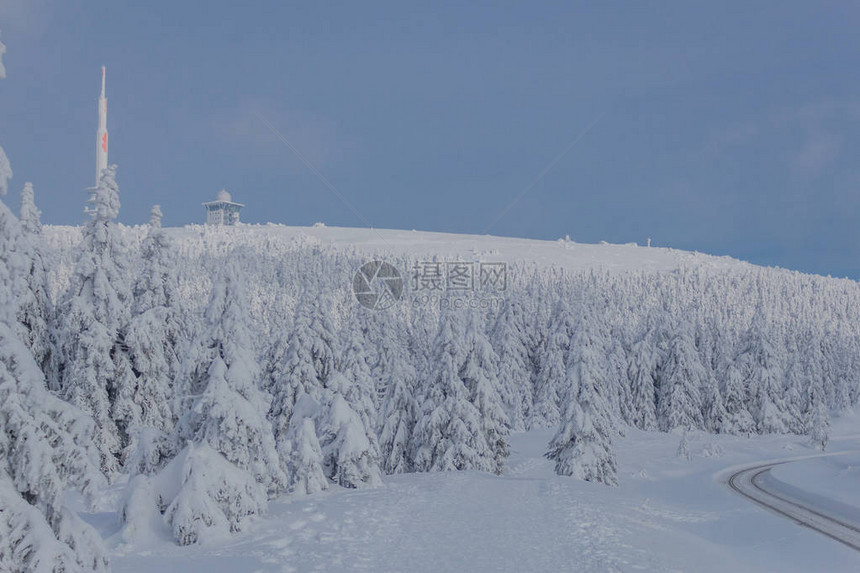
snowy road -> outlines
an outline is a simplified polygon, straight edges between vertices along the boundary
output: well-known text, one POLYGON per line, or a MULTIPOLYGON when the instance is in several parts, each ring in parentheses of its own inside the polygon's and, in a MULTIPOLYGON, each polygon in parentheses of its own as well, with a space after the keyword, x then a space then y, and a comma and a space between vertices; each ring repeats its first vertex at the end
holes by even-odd
POLYGON ((795 460, 783 460, 745 468, 732 474, 727 481, 729 488, 746 498, 802 526, 812 529, 860 552, 860 525, 829 515, 801 499, 773 486, 776 480, 768 480, 772 468, 795 460))

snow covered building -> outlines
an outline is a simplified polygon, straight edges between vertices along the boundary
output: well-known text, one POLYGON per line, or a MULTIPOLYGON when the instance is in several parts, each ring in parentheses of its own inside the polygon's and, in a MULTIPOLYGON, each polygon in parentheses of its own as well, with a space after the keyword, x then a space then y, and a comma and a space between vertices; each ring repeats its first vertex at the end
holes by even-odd
POLYGON ((202 203, 207 212, 206 224, 211 225, 236 225, 239 221, 239 211, 245 205, 233 202, 230 193, 222 189, 218 194, 215 201, 202 203))

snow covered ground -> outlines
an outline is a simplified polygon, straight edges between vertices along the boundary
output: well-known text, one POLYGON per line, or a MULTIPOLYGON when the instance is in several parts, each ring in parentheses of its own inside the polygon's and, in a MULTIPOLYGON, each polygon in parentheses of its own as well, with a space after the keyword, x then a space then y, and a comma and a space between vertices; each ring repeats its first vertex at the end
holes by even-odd
MULTIPOLYGON (((405 571, 856 571, 860 565, 860 555, 837 543, 768 512, 730 492, 719 478, 726 468, 762 459, 813 454, 801 438, 791 436, 746 438, 689 434, 690 461, 677 457, 678 435, 631 431, 618 444, 620 487, 610 488, 555 475, 542 454, 553 432, 544 430, 512 435, 512 454, 504 476, 475 472, 413 474, 387 477, 383 486, 368 490, 335 489, 315 495, 281 499, 243 533, 217 543, 183 548, 175 545, 166 531, 137 536, 134 545, 123 544, 114 514, 87 515, 111 544, 115 572, 159 572, 405 571)), ((837 423, 831 450, 851 450, 860 446, 860 421, 850 418, 837 423)), ((857 483, 838 471, 828 486, 857 490, 857 483)), ((787 473, 806 466, 806 461, 781 468, 787 473)))
MULTIPOLYGON (((636 245, 582 244, 567 240, 548 241, 480 235, 470 235, 417 231, 332 227, 321 226, 306 228, 270 224, 265 226, 244 226, 240 232, 249 234, 277 232, 282 237, 308 238, 338 248, 351 248, 371 254, 405 253, 418 258, 435 256, 470 259, 476 257, 504 260, 511 262, 523 261, 534 262, 542 266, 555 266, 568 269, 578 269, 595 267, 609 269, 642 269, 661 270, 677 268, 682 265, 729 266, 740 262, 729 257, 717 257, 667 248, 641 247, 636 245)), ((187 227, 176 235, 181 238, 183 233, 198 232, 196 227, 187 227)))
MULTIPOLYGON (((584 244, 565 239, 555 241, 417 231, 318 226, 308 227, 295 227, 269 223, 265 225, 240 225, 236 227, 217 227, 197 225, 166 229, 181 251, 211 249, 220 244, 233 246, 258 244, 262 241, 272 242, 274 248, 299 245, 318 245, 378 257, 404 254, 419 259, 436 257, 471 260, 477 258, 510 262, 533 262, 540 266, 554 266, 571 270, 590 268, 625 270, 672 270, 681 267, 735 268, 739 265, 750 265, 735 259, 667 248, 639 246, 635 244, 584 244)), ((46 226, 46 239, 54 248, 65 248, 80 241, 82 227, 46 226)), ((123 227, 124 233, 138 243, 148 232, 147 226, 123 227)))
MULTIPOLYGON (((852 452, 842 455, 813 458, 779 466, 771 470, 772 482, 790 493, 802 492, 805 497, 836 516, 840 516, 856 524, 860 524, 860 452, 852 452)), ((837 443, 840 450, 845 441, 841 440, 837 443)), ((859 435, 854 443, 860 444, 859 435)))

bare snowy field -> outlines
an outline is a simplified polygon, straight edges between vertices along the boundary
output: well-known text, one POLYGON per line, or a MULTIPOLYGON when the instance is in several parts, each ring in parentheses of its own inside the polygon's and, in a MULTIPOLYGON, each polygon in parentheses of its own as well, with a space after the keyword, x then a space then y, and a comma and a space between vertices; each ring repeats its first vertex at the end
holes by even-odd
MULTIPOLYGON (((844 513, 854 522, 860 523, 860 453, 854 452, 843 456, 825 457, 800 461, 775 468, 771 472, 774 479, 778 480, 790 488, 795 488, 808 493, 812 497, 825 498, 832 501, 831 505, 840 513, 844 513)), ((856 442, 860 445, 860 436, 856 442)))
MULTIPOLYGON (((176 546, 167 530, 140 531, 131 546, 122 540, 117 515, 108 513, 86 515, 111 545, 115 572, 159 572, 430 571, 856 571, 860 565, 860 555, 833 541, 768 512, 730 492, 721 481, 726 468, 766 459, 814 454, 802 438, 790 436, 746 438, 689 434, 690 461, 676 457, 679 436, 631 430, 618 444, 620 487, 612 488, 555 475, 542 453, 553 431, 537 431, 511 436, 512 454, 504 476, 475 472, 412 474, 386 477, 384 486, 368 490, 346 490, 334 487, 325 493, 273 501, 269 513, 252 524, 246 532, 218 543, 184 548, 176 546)), ((831 451, 857 449, 860 419, 849 417, 836 421, 831 451)), ((856 491, 859 484, 856 475, 830 483, 856 491)), ((783 466, 786 473, 814 462, 783 466)), ((821 463, 840 463, 838 456, 821 463)))
MULTIPOLYGON (((309 227, 294 227, 275 224, 257 225, 242 224, 236 227, 217 227, 194 225, 167 230, 181 251, 215 250, 228 244, 234 246, 259 244, 263 241, 270 242, 273 249, 317 245, 375 257, 406 255, 419 259, 437 257, 471 260, 476 259, 535 263, 540 266, 554 266, 570 270, 593 268, 623 270, 671 270, 683 267, 735 268, 739 265, 749 265, 728 257, 719 257, 668 248, 648 247, 635 245, 583 244, 564 239, 549 241, 481 235, 469 235, 416 231, 317 226, 309 227)), ((63 249, 80 241, 82 227, 45 226, 48 245, 63 249)), ((146 235, 148 226, 121 227, 132 242, 140 242, 146 235)))

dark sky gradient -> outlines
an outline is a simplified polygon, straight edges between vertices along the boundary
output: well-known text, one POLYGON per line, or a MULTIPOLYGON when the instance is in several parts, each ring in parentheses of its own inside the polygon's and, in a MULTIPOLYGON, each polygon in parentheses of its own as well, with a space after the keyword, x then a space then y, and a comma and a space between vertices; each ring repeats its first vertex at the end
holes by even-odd
POLYGON ((860 74, 860 4, 844 2, 433 2, 305 2, 152 1, 131 3, 85 0, 0 0, 0 20, 8 78, 0 84, 0 138, 15 171, 9 204, 26 181, 33 181, 46 223, 73 224, 83 221, 84 188, 92 184, 99 66, 107 64, 111 161, 119 164, 123 223, 145 223, 151 203, 161 203, 168 226, 203 221, 201 205, 224 186, 246 206, 244 221, 361 226, 361 221, 258 118, 269 121, 376 227, 480 233, 596 118, 603 117, 489 232, 493 234, 551 239, 569 235, 578 242, 638 242, 733 256, 763 264, 860 279, 860 74))

